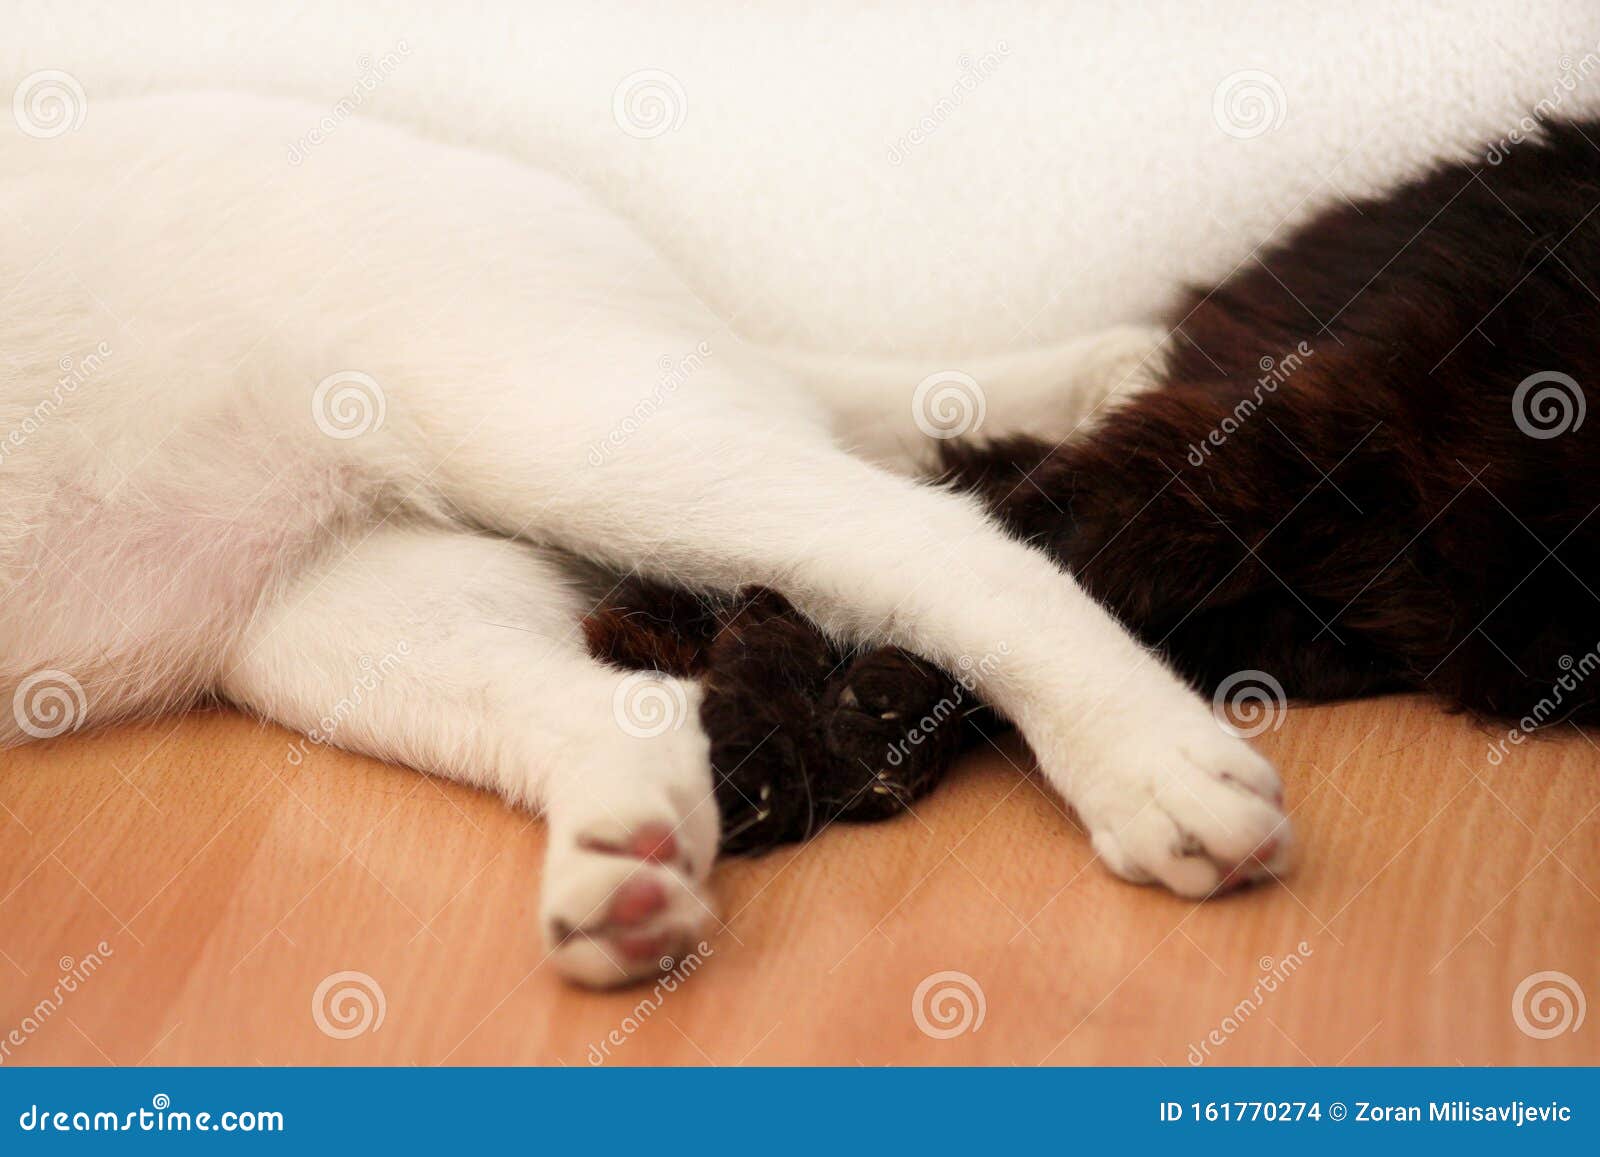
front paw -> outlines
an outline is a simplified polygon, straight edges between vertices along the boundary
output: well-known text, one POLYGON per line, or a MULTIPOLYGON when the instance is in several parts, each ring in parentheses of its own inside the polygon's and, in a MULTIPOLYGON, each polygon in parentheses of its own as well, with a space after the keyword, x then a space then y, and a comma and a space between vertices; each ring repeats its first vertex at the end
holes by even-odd
POLYGON ((1110 763, 1092 777, 1075 803, 1090 831, 1096 852, 1113 873, 1135 883, 1159 883, 1183 897, 1204 898, 1282 874, 1290 864, 1292 839, 1279 778, 1272 765, 1241 740, 1206 719, 1175 728, 1159 728, 1119 746, 1110 763))
POLYGON ((806 839, 834 821, 875 821, 898 815, 938 784, 967 735, 966 716, 976 709, 971 693, 933 666, 893 647, 852 653, 835 644, 777 595, 764 591, 748 598, 708 650, 701 722, 711 741, 725 854, 750 854, 806 839))
POLYGON ((709 849, 698 853, 690 847, 691 833, 666 812, 659 819, 629 824, 611 818, 576 833, 553 835, 541 914, 554 965, 565 977, 589 987, 611 987, 656 975, 700 950, 698 944, 716 918, 701 884, 710 861, 709 849))

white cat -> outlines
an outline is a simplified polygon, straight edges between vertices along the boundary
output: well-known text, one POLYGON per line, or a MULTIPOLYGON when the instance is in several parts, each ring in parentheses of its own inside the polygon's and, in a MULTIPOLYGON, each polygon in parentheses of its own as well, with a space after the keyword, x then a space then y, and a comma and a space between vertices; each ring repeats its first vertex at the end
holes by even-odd
MULTIPOLYGON (((759 583, 779 590, 826 629, 855 642, 899 645, 945 665, 996 652, 975 691, 1017 721, 1049 780, 1075 808, 1112 871, 1192 896, 1284 867, 1290 842, 1276 773, 1042 555, 1005 537, 972 503, 869 462, 927 444, 927 367, 805 362, 742 345, 631 229, 560 178, 359 118, 340 125, 338 144, 292 166, 281 148, 320 112, 292 102, 210 94, 97 102, 85 125, 53 141, 0 132, 0 697, 0 743, 182 705, 211 694, 336 744, 486 787, 549 814, 551 840, 542 907, 556 962, 566 975, 597 986, 641 976, 697 940, 713 917, 705 887, 717 846, 718 819, 694 684, 624 675, 587 657, 578 620, 590 604, 577 561, 713 589, 759 583)), ((1148 375, 1161 334, 1129 329, 981 369, 988 433, 1071 425, 1148 375)))

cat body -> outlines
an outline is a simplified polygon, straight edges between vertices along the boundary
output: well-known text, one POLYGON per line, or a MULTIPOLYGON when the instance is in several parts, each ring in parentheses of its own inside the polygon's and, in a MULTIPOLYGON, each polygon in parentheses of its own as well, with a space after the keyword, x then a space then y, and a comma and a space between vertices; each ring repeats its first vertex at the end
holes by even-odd
MULTIPOLYGON (((839 640, 901 647, 947 668, 985 655, 977 690, 1017 723, 1114 872, 1199 897, 1283 867, 1290 847, 1276 773, 1043 555, 1010 539, 972 500, 887 471, 841 449, 895 429, 907 441, 921 429, 904 370, 780 358, 739 342, 636 232, 560 177, 359 118, 301 165, 285 165, 279 146, 317 113, 298 102, 198 94, 97 101, 87 122, 55 140, 0 134, 0 219, 7 222, 0 311, 0 701, 0 740, 18 742, 219 697, 314 738, 483 786, 548 812, 551 841, 541 911, 557 967, 587 984, 633 979, 697 942, 712 915, 706 886, 720 825, 696 682, 625 674, 588 656, 580 627, 590 572, 645 574, 704 590, 770 586, 839 640)), ((1065 408, 1085 413, 1159 360, 1149 333, 1135 328, 994 365, 992 379, 1026 381, 1052 364, 1065 408)), ((998 389, 988 403, 992 429, 1027 429, 1037 397, 998 389)))
MULTIPOLYGON (((1425 692, 1499 724, 1487 756, 1493 763, 1546 727, 1600 722, 1600 489, 1594 481, 1600 430, 1587 408, 1600 374, 1600 120, 1555 122, 1490 165, 1452 162, 1379 196, 1327 209, 1217 285, 1193 292, 1169 319, 1171 338, 1157 384, 1061 441, 1027 437, 945 443, 941 478, 981 500, 1020 539, 1047 549, 1147 645, 1159 650, 1241 724, 1274 718, 1287 699, 1330 700, 1395 691, 1425 692)), ((901 652, 842 648, 766 597, 718 608, 736 632, 716 632, 677 668, 705 672, 710 739, 742 781, 722 796, 730 848, 746 851, 805 837, 834 818, 882 818, 932 789, 962 746, 968 712, 940 713, 943 704, 977 705, 962 671, 939 672, 901 652), (827 673, 783 697, 782 718, 764 710, 801 670, 827 673)), ((694 638, 695 612, 638 581, 616 591, 589 626, 596 653, 632 666, 655 661, 638 630, 694 638)))

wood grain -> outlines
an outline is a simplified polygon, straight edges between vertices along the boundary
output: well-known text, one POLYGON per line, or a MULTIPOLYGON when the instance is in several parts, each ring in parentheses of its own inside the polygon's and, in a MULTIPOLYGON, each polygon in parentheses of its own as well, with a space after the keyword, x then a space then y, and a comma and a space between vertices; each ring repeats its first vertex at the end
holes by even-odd
POLYGON ((588 994, 563 986, 545 963, 535 923, 544 827, 480 793, 323 748, 291 760, 291 736, 225 712, 76 736, 0 755, 0 1035, 30 1023, 5 1063, 662 1064, 1188 1064, 1208 1038, 1207 1063, 1600 1063, 1600 1009, 1575 1030, 1542 1040, 1519 1029, 1512 1002, 1520 981, 1539 971, 1567 973, 1590 1001, 1600 997, 1600 748, 1575 730, 1486 759, 1497 732, 1414 699, 1295 710, 1258 742, 1285 770, 1302 855, 1286 884, 1199 906, 1110 880, 1093 862, 1086 841, 1010 746, 970 758, 945 790, 893 824, 830 830, 809 846, 723 867, 714 882, 725 921, 696 972, 670 993, 588 994), (313 996, 323 979, 345 970, 367 974, 384 994, 382 1026, 344 1040, 325 1034, 313 1016, 313 996), (912 1001, 920 982, 938 972, 962 972, 983 997, 982 1025, 943 1040, 919 1029, 912 1001), (101 969, 33 1025, 63 966, 81 961, 105 941, 101 969), (1286 974, 1268 993, 1257 988, 1262 971, 1286 974))

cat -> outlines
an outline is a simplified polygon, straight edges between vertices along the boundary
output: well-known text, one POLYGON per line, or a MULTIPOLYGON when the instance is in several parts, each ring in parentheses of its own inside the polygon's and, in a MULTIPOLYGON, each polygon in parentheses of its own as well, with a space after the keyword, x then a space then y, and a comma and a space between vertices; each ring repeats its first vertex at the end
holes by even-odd
MULTIPOLYGON (((1328 208, 1217 286, 1193 293, 1174 313, 1160 383, 1062 441, 1022 437, 944 443, 937 477, 975 497, 1019 539, 1047 550, 1132 631, 1206 693, 1226 695, 1229 682, 1271 699, 1334 700, 1402 691, 1431 693, 1454 708, 1514 724, 1487 749, 1492 763, 1545 726, 1600 723, 1600 486, 1593 482, 1600 441, 1585 395, 1600 379, 1600 119, 1553 123, 1494 162, 1448 162, 1384 195, 1328 208)), ((667 586, 631 579, 589 617, 593 653, 623 667, 660 663, 659 638, 687 640, 673 668, 707 678, 703 713, 718 768, 727 849, 750 852, 808 837, 831 821, 891 816, 931 790, 987 717, 966 679, 894 649, 842 646, 767 593, 722 598, 715 614, 738 632, 704 631, 705 604, 667 586)))
MULTIPOLYGON (((595 574, 640 574, 703 591, 769 587, 835 639, 896 648, 948 669, 974 661, 975 692, 1015 721, 1113 873, 1195 897, 1284 871, 1292 846, 1277 772, 1041 551, 1013 539, 970 497, 898 474, 839 447, 921 440, 903 366, 785 357, 741 343, 634 231, 562 178, 357 117, 339 124, 337 143, 288 165, 281 151, 322 114, 299 102, 202 93, 97 101, 87 120, 51 140, 0 132, 0 285, 0 698, 0 746, 216 698, 324 741, 486 788, 547 813, 549 845, 539 916, 556 968, 579 983, 604 986, 649 975, 696 944, 713 919, 707 885, 721 827, 695 680, 624 673, 589 656, 580 627, 595 574)), ((1085 412, 1154 363, 1146 327, 1132 327, 987 365, 989 429, 1032 429, 1040 383, 1050 383, 1053 411, 1085 412)))

